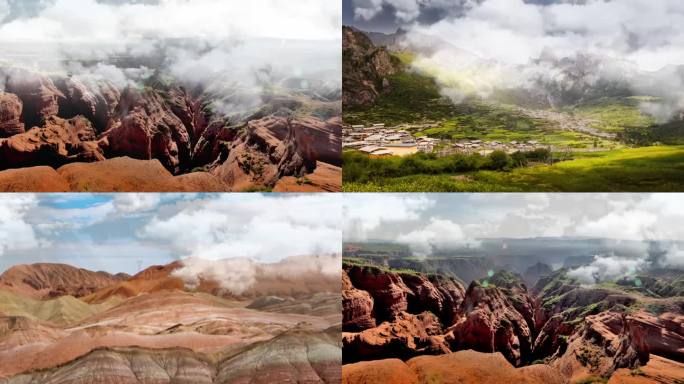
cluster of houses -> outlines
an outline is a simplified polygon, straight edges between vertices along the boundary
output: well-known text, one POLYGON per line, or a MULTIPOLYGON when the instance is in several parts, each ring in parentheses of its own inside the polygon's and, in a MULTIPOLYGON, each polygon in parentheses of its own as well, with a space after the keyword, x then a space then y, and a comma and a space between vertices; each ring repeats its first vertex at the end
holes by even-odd
POLYGON ((420 152, 433 152, 439 139, 424 137, 415 137, 406 130, 399 127, 388 128, 383 124, 373 124, 368 127, 361 125, 343 126, 343 148, 352 148, 374 157, 391 156, 404 156, 420 152))
POLYGON ((533 140, 522 142, 524 141, 513 141, 506 143, 495 141, 471 140, 461 140, 450 145, 454 152, 473 153, 479 153, 485 155, 493 151, 498 150, 504 151, 508 153, 531 151, 540 148, 546 148, 547 146, 539 143, 538 141, 533 140))
MULTIPOLYGON (((349 125, 343 126, 343 148, 351 148, 375 157, 390 156, 404 156, 420 152, 430 153, 435 151, 435 147, 440 143, 439 139, 422 136, 414 137, 407 129, 417 127, 406 125, 386 128, 385 124, 373 124, 369 126, 359 125, 349 125)), ((535 140, 506 142, 463 139, 440 147, 439 154, 446 155, 454 153, 478 153, 486 155, 496 150, 500 150, 509 153, 530 151, 541 148, 549 148, 548 146, 535 140)), ((424 124, 423 128, 428 128, 433 126, 424 124)))

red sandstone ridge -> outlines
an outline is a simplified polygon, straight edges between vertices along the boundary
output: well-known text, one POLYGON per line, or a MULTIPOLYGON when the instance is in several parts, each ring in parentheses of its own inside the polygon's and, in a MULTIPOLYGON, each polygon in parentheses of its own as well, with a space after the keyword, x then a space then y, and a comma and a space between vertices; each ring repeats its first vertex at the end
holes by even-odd
POLYGON ((355 291, 367 292, 374 301, 373 309, 374 315, 379 321, 392 320, 397 313, 404 311, 416 314, 429 311, 436 315, 443 324, 452 325, 460 313, 460 309, 464 296, 464 290, 461 284, 452 279, 440 276, 426 276, 419 274, 384 271, 377 267, 365 266, 350 266, 345 266, 344 271, 349 280, 350 285, 347 291, 349 295, 358 295, 355 291))
POLYGON ((373 312, 373 298, 365 291, 356 289, 351 282, 346 271, 342 271, 342 293, 343 315, 343 329, 349 331, 358 331, 375 327, 376 325, 373 312))
POLYGON ((0 92, 0 138, 12 136, 24 132, 25 129, 22 116, 23 105, 20 99, 16 95, 0 92))
POLYGON ((395 273, 384 272, 374 267, 367 267, 351 266, 346 271, 354 287, 368 292, 374 301, 374 310, 377 321, 393 320, 399 313, 408 310, 407 296, 411 291, 404 283, 399 275, 395 273))
MULTIPOLYGON (((208 172, 195 172, 174 177, 158 160, 137 160, 126 157, 121 157, 90 163, 70 163, 59 168, 56 172, 69 186, 69 191, 80 192, 171 192, 175 191, 196 192, 225 192, 230 191, 230 187, 208 172)), ((4 172, 0 172, 1 179, 4 172)))
POLYGON ((460 308, 463 301, 465 292, 463 286, 459 283, 451 279, 441 276, 426 276, 418 274, 408 273, 398 273, 404 283, 409 288, 410 293, 407 297, 408 311, 412 313, 420 313, 428 311, 434 314, 440 319, 443 324, 453 324, 460 315, 460 308))
MULTIPOLYGON (((3 73, 7 85, 4 93, 0 93, 0 170, 40 166, 49 166, 56 169, 66 164, 96 163, 108 159, 127 157, 141 161, 157 160, 174 177, 180 177, 176 181, 140 178, 135 185, 130 175, 117 186, 117 179, 87 175, 85 181, 77 181, 78 177, 71 174, 70 191, 80 191, 84 188, 101 191, 225 191, 270 190, 293 192, 341 191, 341 118, 335 117, 326 120, 300 113, 299 109, 308 107, 305 101, 276 100, 278 109, 268 103, 261 111, 250 116, 232 117, 233 111, 224 111, 216 107, 216 96, 197 89, 190 91, 181 86, 136 87, 130 86, 119 89, 109 82, 72 77, 46 76, 23 70, 9 70, 3 73), (183 183, 192 184, 189 188, 182 188, 183 183)), ((30 190, 22 181, 30 183, 37 178, 27 169, 20 179, 9 184, 0 184, 0 190, 30 190)), ((88 172, 86 165, 78 165, 71 171, 88 172)), ((0 181, 18 174, 0 172, 0 181)), ((131 174, 146 165, 130 167, 131 174)))
POLYGON ((647 364, 636 369, 632 369, 624 368, 616 370, 608 380, 608 384, 641 384, 664 383, 672 383, 676 384, 684 378, 684 364, 655 355, 652 355, 647 364))
POLYGON ((384 322, 378 326, 358 333, 343 333, 344 363, 351 363, 363 360, 368 360, 388 358, 399 358, 404 359, 426 354, 441 354, 450 352, 448 344, 444 338, 439 320, 429 312, 425 312, 419 315, 414 315, 400 311, 392 322, 384 322))
POLYGON ((41 126, 49 117, 58 115, 59 109, 59 100, 65 96, 57 88, 49 77, 21 69, 11 69, 6 75, 5 91, 16 95, 23 101, 23 118, 24 122, 27 127, 41 126))
POLYGON ((61 115, 67 118, 71 118, 79 115, 83 116, 92 122, 98 133, 103 132, 113 117, 121 97, 120 91, 111 83, 107 81, 90 82, 87 84, 80 80, 73 78, 63 78, 57 77, 54 81, 57 88, 62 92, 65 97, 59 100, 59 110, 61 115))
POLYGON ((105 287, 115 284, 127 278, 125 274, 112 275, 105 272, 94 272, 62 264, 54 264, 40 263, 42 264, 18 265, 10 268, 0 275, 0 289, 8 290, 24 296, 39 299, 44 299, 66 295, 78 297, 85 296, 105 287))
MULTIPOLYGON (((339 260, 338 255, 306 255, 286 258, 276 263, 254 263, 250 264, 254 279, 253 284, 247 286, 243 292, 235 293, 221 285, 220 275, 212 276, 203 276, 191 282, 184 280, 187 274, 180 274, 180 270, 191 261, 177 261, 166 265, 152 266, 127 279, 97 291, 83 298, 87 303, 102 303, 113 297, 131 298, 146 293, 177 290, 208 293, 220 297, 246 299, 273 295, 294 297, 305 296, 323 292, 340 292, 340 281, 338 275, 326 273, 325 266, 332 264, 339 260)), ((222 260, 212 261, 216 268, 221 268, 222 260)), ((226 262, 231 263, 229 258, 226 262)))
POLYGON ((329 192, 342 192, 342 187, 341 183, 342 177, 342 168, 318 161, 314 172, 301 177, 288 176, 280 178, 273 189, 274 192, 318 192, 322 191, 329 192))
MULTIPOLYGON (((473 281, 465 292, 460 284, 445 277, 400 271, 351 260, 343 263, 343 354, 345 382, 383 382, 385 376, 401 382, 428 382, 437 377, 444 382, 495 382, 494 377, 487 376, 489 370, 468 372, 474 377, 449 376, 461 367, 447 364, 440 368, 437 357, 453 356, 460 350, 474 350, 505 359, 511 365, 525 367, 520 370, 527 376, 540 373, 539 382, 587 382, 610 379, 614 382, 647 382, 628 380, 623 370, 631 370, 633 376, 640 372, 641 367, 648 367, 643 376, 665 383, 677 383, 670 379, 684 368, 684 318, 681 313, 682 301, 678 298, 648 298, 615 289, 580 286, 560 271, 547 278, 542 278, 536 295, 529 292, 521 277, 501 270, 481 281, 473 281), (389 361, 393 372, 407 372, 393 358, 399 358, 412 368, 411 362, 425 357, 424 371, 413 369, 409 379, 389 372, 379 361, 371 363, 362 361, 374 360, 389 361), (646 312, 642 308, 661 308, 659 316, 646 312), (534 361, 542 361, 543 365, 526 366, 534 361)), ((516 376, 516 372, 498 374, 516 376)))
POLYGON ((67 192, 72 190, 66 180, 59 175, 53 168, 46 166, 35 167, 9 170, 0 173, 0 192, 67 192))
MULTIPOLYGON (((309 174, 314 174, 319 163, 333 162, 339 165, 340 152, 339 147, 340 125, 323 122, 314 118, 308 118, 300 120, 280 117, 267 117, 262 119, 250 121, 242 131, 236 133, 236 138, 225 149, 227 159, 212 171, 219 179, 224 180, 238 190, 245 189, 251 186, 273 186, 283 177, 290 176, 305 178, 309 174)), ((341 189, 341 183, 329 182, 334 189, 341 189)), ((334 176, 341 176, 341 173, 334 172, 334 176)))
POLYGON ((641 311, 630 314, 609 312, 587 317, 585 326, 568 340, 567 350, 553 365, 573 378, 580 378, 588 376, 608 376, 618 369, 623 368, 634 369, 647 364, 652 356, 658 356, 676 361, 684 361, 684 315, 667 312, 657 316, 641 311))
POLYGON ((410 359, 405 363, 396 359, 390 359, 344 365, 342 369, 342 383, 347 384, 393 384, 397 383, 414 384, 453 383, 502 384, 568 384, 567 380, 554 369, 544 365, 533 365, 515 369, 501 354, 480 353, 468 350, 437 356, 421 356, 410 359))
POLYGON ((96 140, 95 132, 89 120, 79 116, 70 120, 66 120, 56 117, 48 117, 43 128, 35 127, 26 132, 4 139, 0 139, 0 156, 5 162, 0 167, 4 169, 7 165, 20 166, 37 166, 43 164, 61 165, 73 161, 95 161, 104 160, 104 156, 96 140))
POLYGON ((112 157, 127 156, 144 160, 157 159, 170 171, 175 174, 181 171, 181 163, 189 166, 190 154, 190 137, 183 123, 168 107, 160 93, 152 91, 140 91, 128 88, 123 92, 115 113, 115 119, 110 122, 108 131, 104 134, 108 137, 109 145, 106 152, 112 157))
MULTIPOLYGON (((420 355, 447 355, 451 352, 470 349, 487 353, 499 353, 513 366, 524 366, 535 360, 546 362, 533 369, 548 371, 553 368, 561 381, 589 380, 593 377, 607 378, 620 369, 637 369, 648 364, 651 358, 670 359, 675 366, 684 360, 684 318, 678 312, 682 302, 675 299, 641 299, 655 301, 649 304, 669 309, 657 316, 640 310, 624 311, 640 299, 627 292, 599 287, 582 287, 563 277, 563 273, 545 280, 535 296, 529 292, 519 276, 500 271, 487 279, 487 285, 474 280, 465 292, 460 284, 447 278, 413 272, 401 272, 373 265, 361 265, 356 260, 343 263, 343 347, 345 363, 393 358, 405 360, 420 355)), ((418 379, 443 375, 437 366, 429 365, 429 371, 417 375, 418 379)), ((669 372, 657 372, 651 369, 650 377, 671 377, 669 372)), ((370 380, 374 373, 359 374, 358 380, 370 380)))
POLYGON ((513 365, 520 365, 530 356, 532 340, 532 334, 526 321, 500 289, 496 287, 484 287, 473 281, 467 290, 462 307, 463 317, 456 322, 448 331, 452 333, 448 338, 455 349, 472 349, 483 352, 501 352, 513 365))

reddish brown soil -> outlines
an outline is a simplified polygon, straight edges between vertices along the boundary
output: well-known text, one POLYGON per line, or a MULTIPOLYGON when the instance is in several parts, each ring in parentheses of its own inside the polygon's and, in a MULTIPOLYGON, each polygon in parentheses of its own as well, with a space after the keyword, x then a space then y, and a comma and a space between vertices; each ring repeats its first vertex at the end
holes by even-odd
POLYGON ((66 192, 70 191, 69 183, 56 172, 53 168, 46 166, 41 166, 37 167, 33 167, 17 169, 13 169, 0 172, 0 192, 66 192))
POLYGON ((637 369, 619 369, 615 371, 608 382, 608 384, 640 384, 663 383, 670 383, 675 384, 682 383, 684 379, 684 364, 678 363, 652 354, 648 363, 644 366, 637 369))
POLYGON ((387 359, 378 361, 362 362, 354 364, 347 364, 342 367, 342 383, 345 384, 409 384, 419 383, 419 380, 415 372, 410 369, 404 362, 398 359, 387 359))
POLYGON ((452 384, 462 383, 487 384, 566 384, 567 380, 552 368, 544 365, 534 365, 516 369, 499 353, 482 353, 469 350, 437 356, 420 356, 409 360, 405 363, 397 359, 390 359, 371 361, 344 365, 342 369, 343 383, 348 384, 388 384, 393 383, 420 384, 452 384))
MULTIPOLYGON (((227 192, 235 190, 224 183, 219 178, 208 172, 194 172, 174 177, 158 160, 138 160, 124 157, 89 163, 73 163, 62 166, 56 170, 46 166, 22 168, 0 171, 0 192, 175 192, 227 192)), ((315 172, 302 178, 284 177, 276 185, 273 190, 277 192, 334 192, 341 191, 341 168, 319 162, 315 172)), ((250 184, 244 184, 245 189, 250 184)))
POLYGON ((323 191, 330 192, 341 192, 342 188, 342 168, 321 162, 317 162, 317 166, 313 173, 306 175, 305 177, 299 178, 289 176, 281 178, 276 184, 272 191, 276 192, 319 192, 323 191))
POLYGON ((158 160, 137 160, 126 157, 122 157, 93 163, 74 163, 66 165, 58 169, 58 173, 69 183, 71 191, 86 192, 160 192, 181 191, 192 192, 203 191, 202 186, 207 184, 216 185, 220 184, 218 180, 206 182, 213 177, 208 174, 202 177, 184 177, 177 178, 164 168, 158 160))

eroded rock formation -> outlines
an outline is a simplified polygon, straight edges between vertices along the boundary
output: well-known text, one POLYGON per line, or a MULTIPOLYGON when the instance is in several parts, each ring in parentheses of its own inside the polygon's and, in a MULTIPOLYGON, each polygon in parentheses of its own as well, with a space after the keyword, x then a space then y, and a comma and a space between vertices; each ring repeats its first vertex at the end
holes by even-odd
POLYGON ((0 92, 0 138, 7 137, 22 133, 25 131, 22 115, 23 108, 23 104, 17 96, 9 93, 0 92))
MULTIPOLYGON (((2 70, 5 89, 0 95, 0 170, 39 166, 50 166, 56 169, 68 163, 96 162, 121 157, 143 160, 156 160, 174 176, 203 172, 212 174, 225 188, 233 191, 271 189, 282 179, 294 178, 280 185, 280 190, 298 190, 293 184, 305 185, 304 189, 340 191, 341 187, 341 122, 339 116, 325 120, 310 116, 299 116, 295 111, 282 107, 272 114, 256 113, 249 117, 228 117, 223 109, 217 107, 215 97, 199 89, 187 90, 180 85, 136 86, 130 85, 121 89, 107 81, 81 77, 48 76, 19 69, 2 70)), ((303 102, 278 104, 303 109, 303 102)), ((15 189, 26 189, 20 185, 15 185, 15 189)))
POLYGON ((345 26, 343 32, 343 107, 349 107, 368 106, 373 104, 379 95, 391 87, 388 77, 399 72, 401 65, 398 59, 394 57, 384 48, 377 48, 365 34, 345 26))
MULTIPOLYGON (((344 362, 349 363, 396 358, 406 360, 419 355, 435 355, 453 356, 455 352, 469 349, 490 354, 499 353, 513 366, 526 366, 534 361, 545 362, 530 371, 547 370, 543 380, 557 379, 561 382, 606 378, 623 369, 637 371, 654 359, 653 366, 666 367, 684 361, 684 317, 681 313, 684 303, 676 298, 648 299, 650 307, 658 308, 658 315, 643 310, 643 299, 628 292, 599 286, 583 286, 567 276, 564 269, 540 278, 532 294, 519 275, 501 271, 480 280, 473 281, 465 292, 460 284, 442 276, 396 271, 387 268, 351 261, 343 263, 343 270, 350 279, 344 278, 345 318, 350 322, 343 337, 344 362), (361 329, 354 320, 362 319, 370 307, 378 320, 377 326, 361 329), (352 303, 350 298, 372 297, 372 307, 352 303)), ((348 364, 349 382, 375 376, 370 373, 360 374, 361 364, 368 369, 376 365, 369 363, 348 364)), ((645 376, 671 378, 676 371, 659 372, 652 367, 645 376)), ((414 372, 419 380, 437 373, 438 367, 431 366, 428 372, 414 372)), ((378 373, 386 371, 378 361, 378 373)))

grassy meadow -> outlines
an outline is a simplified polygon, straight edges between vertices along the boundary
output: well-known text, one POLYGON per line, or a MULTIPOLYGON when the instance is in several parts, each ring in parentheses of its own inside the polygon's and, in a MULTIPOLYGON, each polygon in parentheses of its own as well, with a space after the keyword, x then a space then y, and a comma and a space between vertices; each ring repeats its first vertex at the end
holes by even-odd
MULTIPOLYGON (((577 153, 574 159, 549 165, 543 164, 532 164, 525 167, 517 167, 507 170, 494 170, 482 168, 469 171, 432 173, 425 172, 393 177, 384 176, 380 170, 387 166, 379 162, 387 159, 368 159, 364 166, 371 171, 364 175, 347 173, 347 162, 344 166, 344 180, 343 191, 348 192, 370 192, 393 191, 418 192, 432 191, 437 192, 514 192, 547 191, 567 192, 576 191, 609 192, 680 191, 684 190, 684 146, 652 146, 639 148, 624 148, 605 152, 577 153)), ((345 161, 355 161, 350 157, 345 155, 345 161)))

